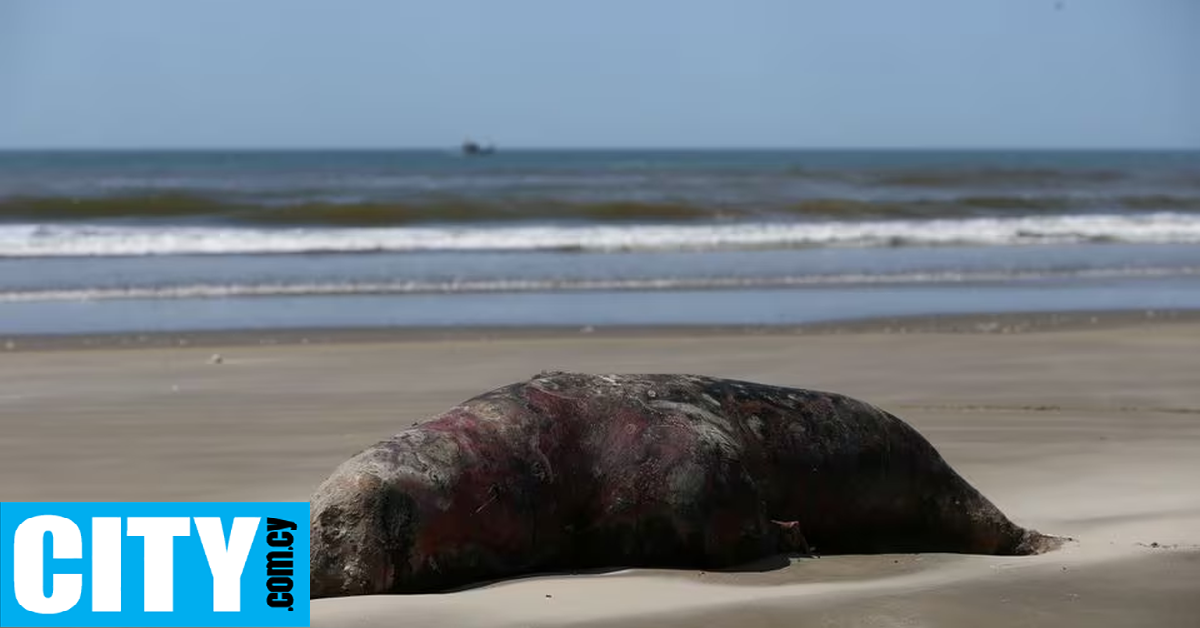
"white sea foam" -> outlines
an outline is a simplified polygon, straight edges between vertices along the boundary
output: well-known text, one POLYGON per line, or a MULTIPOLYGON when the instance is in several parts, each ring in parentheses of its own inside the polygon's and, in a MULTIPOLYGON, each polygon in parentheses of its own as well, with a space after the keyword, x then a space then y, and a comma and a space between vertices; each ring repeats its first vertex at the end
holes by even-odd
POLYGON ((183 254, 273 254, 319 252, 375 252, 491 250, 579 250, 602 251, 639 250, 702 250, 836 246, 971 245, 1021 245, 1107 241, 1137 243, 1200 243, 1200 214, 1168 213, 1128 215, 1065 215, 1026 217, 850 222, 738 223, 691 225, 637 225, 412 227, 356 229, 261 229, 193 226, 0 225, 0 257, 179 255, 183 254))
POLYGON ((1015 271, 947 271, 868 274, 864 273, 764 277, 625 278, 600 280, 580 279, 543 280, 535 279, 487 279, 444 282, 432 281, 261 284, 191 284, 187 285, 35 289, 0 292, 0 302, 77 301, 126 299, 165 299, 300 296, 378 295, 576 291, 623 291, 761 289, 799 287, 875 285, 952 284, 1061 279, 1107 279, 1200 276, 1200 267, 1134 267, 1126 268, 1015 271))

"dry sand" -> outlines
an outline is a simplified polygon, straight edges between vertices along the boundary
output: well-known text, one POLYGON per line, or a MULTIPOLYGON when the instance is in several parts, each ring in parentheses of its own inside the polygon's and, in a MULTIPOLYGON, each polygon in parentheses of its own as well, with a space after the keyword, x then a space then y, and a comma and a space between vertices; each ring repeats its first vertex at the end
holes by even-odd
POLYGON ((1020 524, 1079 539, 1064 550, 1036 557, 1012 558, 948 555, 850 556, 768 561, 740 572, 634 571, 528 578, 451 594, 322 600, 313 604, 313 626, 851 626, 1200 626, 1200 323, 1124 322, 1120 324, 1012 334, 928 333, 888 334, 866 328, 840 335, 714 333, 560 334, 390 341, 211 348, 106 350, 0 351, 0 500, 302 500, 340 462, 358 450, 474 394, 548 369, 639 372, 691 372, 842 392, 881 405, 917 426, 962 474, 1020 524))

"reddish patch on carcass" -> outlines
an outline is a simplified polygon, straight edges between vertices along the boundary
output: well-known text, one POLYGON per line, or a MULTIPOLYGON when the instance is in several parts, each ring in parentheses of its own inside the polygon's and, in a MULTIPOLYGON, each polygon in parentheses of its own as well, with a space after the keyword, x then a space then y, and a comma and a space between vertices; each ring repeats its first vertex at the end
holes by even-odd
POLYGON ((514 427, 482 418, 464 410, 425 424, 421 428, 441 433, 442 437, 452 440, 457 450, 457 475, 448 495, 439 495, 437 500, 421 500, 421 532, 414 540, 412 556, 414 562, 419 563, 444 555, 447 550, 504 552, 523 549, 529 540, 528 513, 514 507, 513 493, 528 492, 529 475, 521 452, 513 449, 502 430, 514 427))

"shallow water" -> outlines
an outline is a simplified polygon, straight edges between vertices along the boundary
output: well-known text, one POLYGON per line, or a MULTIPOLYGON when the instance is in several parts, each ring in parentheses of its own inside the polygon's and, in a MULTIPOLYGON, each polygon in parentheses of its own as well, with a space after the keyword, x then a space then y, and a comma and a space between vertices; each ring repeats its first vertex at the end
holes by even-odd
POLYGON ((537 292, 530 293, 246 297, 227 298, 123 299, 88 301, 37 301, 2 304, 5 314, 0 334, 31 334, 311 328, 505 326, 750 325, 782 325, 906 315, 1148 309, 1200 309, 1200 276, 1147 279, 1004 282, 952 285, 882 286, 761 290, 537 292))

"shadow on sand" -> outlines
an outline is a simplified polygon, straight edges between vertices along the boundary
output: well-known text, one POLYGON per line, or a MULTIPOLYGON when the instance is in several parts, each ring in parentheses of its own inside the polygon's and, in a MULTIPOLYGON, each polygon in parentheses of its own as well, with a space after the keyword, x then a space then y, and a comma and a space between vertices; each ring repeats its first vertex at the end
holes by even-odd
POLYGON ((765 573, 782 569, 790 565, 795 559, 818 558, 816 555, 794 553, 792 554, 779 554, 759 559, 735 566, 722 568, 694 568, 644 565, 636 566, 620 566, 579 569, 568 569, 533 573, 520 576, 482 581, 448 589, 436 593, 454 593, 489 587, 494 585, 529 580, 534 580, 567 576, 591 576, 611 574, 632 569, 650 570, 662 572, 676 572, 681 573, 692 572, 715 573, 765 573))

